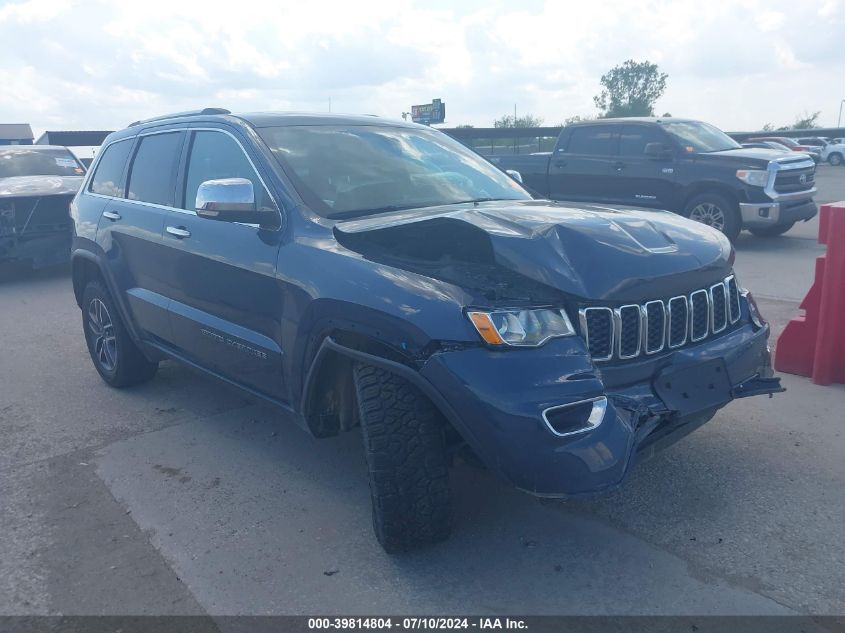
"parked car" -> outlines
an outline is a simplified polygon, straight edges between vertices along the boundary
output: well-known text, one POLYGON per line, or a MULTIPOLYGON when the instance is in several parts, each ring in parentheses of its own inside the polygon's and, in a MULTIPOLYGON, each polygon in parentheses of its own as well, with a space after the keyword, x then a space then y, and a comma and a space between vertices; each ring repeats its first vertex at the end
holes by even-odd
POLYGON ((12 146, 0 146, 0 261, 20 261, 37 268, 68 261, 71 241, 70 201, 81 185, 85 171, 82 165, 66 147, 35 145, 16 145, 12 146))
POLYGON ((794 139, 787 137, 760 137, 747 139, 748 142, 770 141, 778 143, 787 147, 794 152, 798 152, 810 155, 817 165, 821 160, 821 152, 818 147, 807 145, 800 143, 794 139))
POLYGON ((843 158, 845 158, 845 143, 839 142, 831 141, 822 137, 812 137, 810 138, 799 139, 800 143, 817 148, 820 152, 820 156, 821 160, 825 161, 834 166, 838 166, 843 164, 843 158))
POLYGON ((375 534, 390 552, 444 539, 450 531, 449 463, 455 452, 471 450, 494 472, 537 496, 571 496, 618 486, 637 461, 701 425, 732 399, 782 391, 769 363, 768 326, 732 271, 733 249, 720 232, 669 213, 539 201, 487 161, 436 129, 366 116, 279 114, 233 115, 218 108, 142 121, 108 137, 72 207, 75 226, 71 279, 92 364, 109 386, 124 387, 151 379, 162 359, 177 359, 277 405, 311 434, 324 438, 360 426, 369 472, 375 534))
POLYGON ((771 149, 783 152, 789 152, 793 151, 789 147, 773 141, 760 141, 756 142, 742 142, 741 146, 745 148, 771 149))
POLYGON ((525 184, 542 196, 554 199, 637 205, 672 211, 719 229, 733 241, 744 227, 757 235, 779 235, 790 229, 796 221, 811 219, 818 210, 813 200, 815 166, 805 155, 788 155, 763 149, 745 149, 717 128, 702 122, 672 118, 631 118, 627 119, 603 119, 563 127, 553 152, 525 155, 501 155, 489 159, 500 168, 517 172, 525 184))

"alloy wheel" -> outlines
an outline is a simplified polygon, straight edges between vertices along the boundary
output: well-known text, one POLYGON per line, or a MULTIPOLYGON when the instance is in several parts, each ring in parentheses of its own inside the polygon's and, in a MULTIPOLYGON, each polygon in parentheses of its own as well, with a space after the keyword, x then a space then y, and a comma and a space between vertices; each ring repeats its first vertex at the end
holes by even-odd
POLYGON ((709 202, 702 202, 694 207, 690 213, 689 218, 712 227, 720 231, 724 232, 725 226, 725 215, 722 209, 716 204, 709 202))
POLYGON ((103 369, 110 372, 115 369, 117 358, 117 347, 113 321, 105 304, 99 298, 95 298, 90 301, 88 312, 88 326, 93 338, 93 344, 94 354, 103 369))

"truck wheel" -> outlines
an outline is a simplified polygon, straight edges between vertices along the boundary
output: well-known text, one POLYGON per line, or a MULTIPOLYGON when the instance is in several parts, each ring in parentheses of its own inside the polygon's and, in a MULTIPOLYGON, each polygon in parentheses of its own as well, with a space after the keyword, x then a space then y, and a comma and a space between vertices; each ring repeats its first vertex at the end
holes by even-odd
POLYGON ((696 196, 689 200, 684 210, 684 215, 689 218, 715 228, 725 234, 731 242, 735 241, 741 230, 741 220, 737 204, 724 195, 717 193, 705 193, 696 196))
POLYGON ((379 542, 388 553, 400 552, 419 546, 444 540, 450 535, 450 494, 448 472, 449 463, 444 434, 444 420, 430 401, 414 386, 398 376, 380 368, 356 363, 353 372, 369 475, 374 531, 379 542))
POLYGON ((84 289, 82 305, 82 319, 84 332, 89 353, 96 369, 106 383, 113 387, 127 387, 147 381, 155 375, 159 363, 149 361, 131 339, 108 292, 100 281, 90 281, 84 289))
POLYGON ((842 164, 843 158, 842 154, 838 153, 833 153, 829 155, 828 160, 829 164, 833 166, 838 166, 842 164))
POLYGON ((779 236, 787 232, 794 226, 794 222, 789 222, 791 223, 777 225, 766 227, 757 227, 748 229, 753 235, 760 237, 774 237, 779 236))

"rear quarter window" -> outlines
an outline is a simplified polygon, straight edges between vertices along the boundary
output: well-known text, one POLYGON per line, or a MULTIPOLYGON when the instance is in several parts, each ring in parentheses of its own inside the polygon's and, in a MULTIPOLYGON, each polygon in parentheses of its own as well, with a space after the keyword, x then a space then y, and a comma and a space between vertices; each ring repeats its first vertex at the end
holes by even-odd
POLYGON ((105 149, 98 163, 89 188, 89 192, 112 197, 122 197, 123 193, 120 188, 123 172, 132 144, 132 138, 112 143, 105 149))

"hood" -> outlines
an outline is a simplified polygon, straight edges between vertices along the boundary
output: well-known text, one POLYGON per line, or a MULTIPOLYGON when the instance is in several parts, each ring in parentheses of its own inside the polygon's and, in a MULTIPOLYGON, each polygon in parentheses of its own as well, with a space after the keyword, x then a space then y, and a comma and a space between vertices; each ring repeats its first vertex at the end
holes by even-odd
POLYGON ((496 201, 487 203, 455 205, 403 211, 340 222, 334 226, 335 236, 341 244, 374 259, 439 278, 464 264, 475 270, 487 267, 483 280, 508 278, 510 287, 519 288, 519 279, 589 300, 638 301, 681 294, 713 283, 727 275, 733 262, 733 251, 727 239, 718 231, 667 212, 541 201, 496 201))
POLYGON ((805 161, 809 159, 808 155, 802 153, 781 151, 777 150, 760 148, 739 148, 712 152, 700 153, 695 155, 695 160, 705 162, 716 161, 733 165, 739 168, 764 168, 772 161, 786 164, 805 161))
POLYGON ((0 178, 0 197, 24 197, 58 195, 75 195, 84 181, 84 176, 41 176, 24 176, 0 178))

